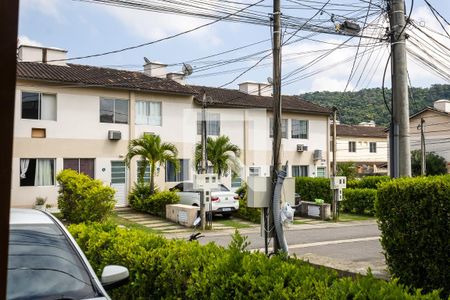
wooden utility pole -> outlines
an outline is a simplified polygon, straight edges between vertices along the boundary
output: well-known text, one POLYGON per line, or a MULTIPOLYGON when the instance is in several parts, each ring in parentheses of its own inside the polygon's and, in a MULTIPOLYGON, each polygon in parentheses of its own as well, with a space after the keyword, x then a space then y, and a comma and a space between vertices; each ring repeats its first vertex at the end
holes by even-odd
MULTIPOLYGON (((337 176, 337 163, 336 159, 337 143, 337 135, 336 131, 337 123, 336 125, 337 119, 337 108, 333 106, 333 149, 332 153, 333 157, 333 162, 332 175, 333 177, 337 176)), ((337 194, 338 190, 334 189, 333 188, 332 210, 333 216, 333 220, 337 222, 338 211, 337 207, 338 199, 337 194)))
POLYGON ((391 36, 392 90, 393 101, 392 105, 393 125, 391 128, 393 135, 392 146, 393 144, 393 155, 394 173, 390 176, 395 177, 411 176, 411 161, 410 146, 409 123, 409 107, 408 96, 407 73, 407 64, 405 38, 405 28, 406 24, 405 15, 405 6, 403 0, 389 0, 389 13, 391 36))
POLYGON ((421 175, 424 176, 426 175, 426 151, 425 142, 424 129, 424 125, 425 121, 423 117, 421 119, 420 129, 421 131, 421 175))
MULTIPOLYGON (((267 228, 274 228, 273 223, 273 200, 275 184, 277 179, 277 175, 281 168, 281 163, 280 152, 282 132, 281 123, 282 102, 281 95, 281 17, 281 0, 273 0, 273 53, 272 51, 273 58, 273 130, 273 152, 272 195, 271 202, 269 205, 269 227, 267 228)), ((274 252, 278 252, 280 245, 276 231, 272 229, 270 233, 274 241, 274 252)))

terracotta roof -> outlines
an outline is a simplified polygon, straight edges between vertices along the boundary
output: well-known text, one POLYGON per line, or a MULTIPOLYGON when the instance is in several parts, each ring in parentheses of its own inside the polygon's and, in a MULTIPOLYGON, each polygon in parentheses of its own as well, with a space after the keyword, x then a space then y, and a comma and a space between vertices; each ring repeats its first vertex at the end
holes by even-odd
POLYGON ((68 64, 65 66, 31 62, 18 62, 17 67, 17 77, 21 79, 36 80, 63 83, 72 85, 85 85, 97 87, 106 87, 142 91, 155 91, 182 94, 189 94, 191 95, 195 93, 189 86, 185 86, 175 81, 171 80, 148 76, 143 73, 84 65, 72 64, 68 64))
MULTIPOLYGON (((273 97, 265 96, 250 95, 237 90, 231 89, 217 88, 202 86, 190 86, 198 92, 198 95, 193 100, 200 105, 202 102, 201 95, 203 90, 205 91, 207 96, 212 97, 208 105, 213 107, 248 108, 262 108, 271 110, 273 107, 273 97)), ((308 114, 317 114, 328 115, 332 112, 329 108, 323 107, 301 99, 296 96, 282 96, 283 102, 283 111, 288 112, 298 112, 308 114)))
MULTIPOLYGON (((337 130, 336 131, 337 136, 361 137, 367 137, 386 138, 387 134, 384 127, 375 127, 356 125, 352 125, 340 124, 336 126, 337 130)), ((331 131, 333 125, 331 125, 331 131)))

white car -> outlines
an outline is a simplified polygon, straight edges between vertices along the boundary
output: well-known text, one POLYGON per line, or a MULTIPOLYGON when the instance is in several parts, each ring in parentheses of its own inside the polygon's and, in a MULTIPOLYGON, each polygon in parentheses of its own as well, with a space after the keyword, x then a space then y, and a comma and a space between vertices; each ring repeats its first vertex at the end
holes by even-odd
MULTIPOLYGON (((220 214, 225 217, 230 217, 233 212, 239 210, 239 197, 236 193, 232 192, 223 184, 219 184, 219 188, 211 191, 211 202, 212 210, 213 214, 220 214)), ((180 204, 196 206, 200 207, 200 191, 193 189, 193 182, 181 182, 169 190, 176 191, 180 198, 180 204)), ((206 205, 206 211, 210 211, 207 203, 206 205)))
POLYGON ((30 209, 11 209, 9 238, 7 294, 7 299, 101 299, 105 300, 110 299, 105 290, 119 286, 127 282, 129 275, 128 269, 121 266, 105 266, 100 281, 74 239, 61 223, 52 215, 42 211, 30 209))

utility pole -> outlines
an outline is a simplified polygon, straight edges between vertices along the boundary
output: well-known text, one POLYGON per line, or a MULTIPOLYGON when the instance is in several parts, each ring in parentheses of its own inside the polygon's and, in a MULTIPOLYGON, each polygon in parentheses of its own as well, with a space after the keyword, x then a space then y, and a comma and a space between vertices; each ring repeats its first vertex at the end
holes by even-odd
POLYGON ((391 42, 392 94, 392 106, 393 122, 391 129, 393 136, 393 140, 391 140, 393 147, 393 151, 390 155, 394 155, 392 161, 394 174, 390 174, 393 177, 411 176, 411 160, 410 147, 409 124, 409 106, 408 97, 407 70, 405 26, 406 26, 404 0, 389 0, 389 11, 391 42))
POLYGON ((270 234, 273 238, 273 244, 275 254, 280 249, 280 245, 276 231, 274 230, 273 213, 274 215, 273 207, 275 183, 277 179, 277 175, 281 168, 280 150, 282 133, 281 122, 282 103, 281 94, 281 17, 281 0, 273 0, 273 53, 272 51, 273 58, 273 130, 273 158, 272 187, 272 197, 269 206, 269 222, 268 226, 271 230, 270 234))
MULTIPOLYGON (((337 174, 336 148, 337 148, 337 135, 336 131, 337 123, 336 125, 337 119, 337 108, 333 106, 333 154, 332 152, 333 158, 333 162, 332 175, 334 178, 337 174)), ((337 222, 338 216, 337 218, 338 214, 337 203, 338 203, 337 194, 338 190, 334 189, 333 190, 333 195, 332 193, 333 198, 332 200, 333 206, 332 204, 333 214, 333 220, 337 222)))
POLYGON ((426 175, 426 151, 425 142, 424 129, 424 125, 425 121, 423 117, 421 119, 420 129, 421 131, 421 175, 424 176, 426 175))
MULTIPOLYGON (((206 175, 207 171, 207 153, 206 149, 207 141, 207 137, 206 114, 206 93, 207 92, 203 91, 202 100, 202 108, 201 131, 201 142, 202 150, 201 173, 206 175)), ((205 196, 203 192, 202 194, 200 206, 200 215, 202 227, 202 230, 205 230, 206 221, 205 206, 205 196)))

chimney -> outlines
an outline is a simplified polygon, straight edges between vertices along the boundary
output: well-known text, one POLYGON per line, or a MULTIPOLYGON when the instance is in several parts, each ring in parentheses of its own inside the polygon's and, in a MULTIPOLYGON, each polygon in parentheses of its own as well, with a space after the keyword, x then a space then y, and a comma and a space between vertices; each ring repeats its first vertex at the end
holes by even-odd
POLYGON ((269 98, 272 94, 272 85, 268 83, 247 82, 244 82, 239 84, 239 91, 250 95, 265 96, 269 96, 269 98))
POLYGON ((145 74, 151 77, 166 78, 167 71, 166 70, 167 65, 157 62, 152 62, 147 59, 146 58, 146 62, 144 65, 144 74, 145 74))
POLYGON ((434 102, 434 107, 435 109, 446 113, 450 113, 450 100, 442 99, 434 102))
POLYGON ((166 78, 172 80, 173 80, 183 85, 185 85, 185 75, 184 73, 174 72, 170 72, 172 73, 167 73, 166 78))
POLYGON ((56 48, 41 47, 28 45, 20 45, 18 49, 18 62, 32 62, 45 63, 55 65, 60 65, 65 66, 67 57, 67 50, 56 48))

